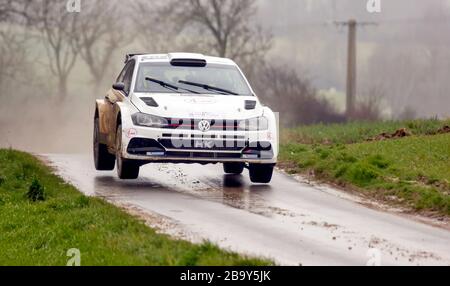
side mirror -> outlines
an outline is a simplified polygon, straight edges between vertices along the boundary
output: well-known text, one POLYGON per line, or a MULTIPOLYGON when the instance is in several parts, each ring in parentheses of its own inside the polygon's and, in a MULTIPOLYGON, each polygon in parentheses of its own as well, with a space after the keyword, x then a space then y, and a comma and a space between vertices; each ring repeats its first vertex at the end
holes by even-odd
POLYGON ((112 86, 112 88, 116 90, 123 91, 125 88, 125 86, 123 82, 116 82, 118 83, 114 83, 112 86))

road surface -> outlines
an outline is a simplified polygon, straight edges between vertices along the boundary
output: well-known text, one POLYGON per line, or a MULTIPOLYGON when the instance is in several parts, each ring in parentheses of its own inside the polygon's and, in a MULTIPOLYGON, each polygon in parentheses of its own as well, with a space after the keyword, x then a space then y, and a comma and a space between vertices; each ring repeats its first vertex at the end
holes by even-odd
POLYGON ((207 239, 224 248, 250 255, 268 257, 283 265, 363 265, 370 264, 393 265, 450 265, 450 231, 395 214, 384 212, 367 207, 356 199, 344 193, 327 187, 311 185, 294 179, 280 172, 276 172, 270 185, 250 184, 247 169, 242 175, 224 175, 220 165, 181 164, 177 165, 151 164, 141 167, 140 179, 127 181, 118 180, 115 172, 99 172, 94 170, 91 155, 79 155, 46 154, 46 159, 57 169, 59 174, 87 195, 103 197, 112 202, 136 210, 153 218, 153 225, 160 227, 161 231, 195 241, 207 239))

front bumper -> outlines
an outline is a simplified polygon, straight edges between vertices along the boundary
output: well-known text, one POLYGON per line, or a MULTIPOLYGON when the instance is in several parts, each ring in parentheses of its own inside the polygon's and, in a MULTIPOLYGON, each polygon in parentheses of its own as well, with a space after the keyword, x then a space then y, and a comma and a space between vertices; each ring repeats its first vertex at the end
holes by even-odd
POLYGON ((272 164, 277 162, 278 142, 275 134, 270 131, 215 131, 203 132, 195 130, 182 130, 176 129, 172 130, 134 126, 122 130, 123 137, 122 142, 123 149, 121 150, 123 158, 143 161, 144 163, 150 161, 161 162, 184 163, 209 163, 232 162, 257 163, 265 163, 272 164))

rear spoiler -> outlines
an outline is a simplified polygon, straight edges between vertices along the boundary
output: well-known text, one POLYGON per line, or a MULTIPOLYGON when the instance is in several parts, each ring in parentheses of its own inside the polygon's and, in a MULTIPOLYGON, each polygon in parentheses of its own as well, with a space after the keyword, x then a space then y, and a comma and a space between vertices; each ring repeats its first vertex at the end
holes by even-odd
MULTIPOLYGON (((193 54, 177 53, 171 53, 173 54, 169 54, 169 56, 170 64, 174 66, 184 66, 199 67, 203 67, 207 65, 207 61, 203 58, 203 55, 199 55, 202 57, 188 57, 193 54)), ((128 53, 126 55, 124 63, 127 63, 132 57, 140 55, 146 55, 149 53, 128 53)))

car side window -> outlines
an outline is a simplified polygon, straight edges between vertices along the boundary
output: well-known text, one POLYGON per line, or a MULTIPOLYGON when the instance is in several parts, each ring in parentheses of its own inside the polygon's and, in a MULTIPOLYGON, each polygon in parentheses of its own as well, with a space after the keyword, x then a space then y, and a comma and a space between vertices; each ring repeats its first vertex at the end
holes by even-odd
POLYGON ((132 78, 135 65, 135 61, 133 60, 132 59, 127 66, 122 82, 124 83, 125 87, 124 92, 125 90, 126 94, 129 94, 130 91, 132 78))
POLYGON ((124 75, 127 69, 128 65, 125 65, 122 70, 118 76, 116 80, 116 82, 123 82, 124 75))

